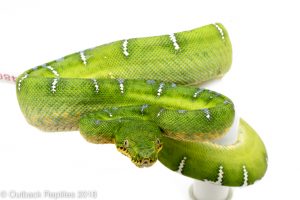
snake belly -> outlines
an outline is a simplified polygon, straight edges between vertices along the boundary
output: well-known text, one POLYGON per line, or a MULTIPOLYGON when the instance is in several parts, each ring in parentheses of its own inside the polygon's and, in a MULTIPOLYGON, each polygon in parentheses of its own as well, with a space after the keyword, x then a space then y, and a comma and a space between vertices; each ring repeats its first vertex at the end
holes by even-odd
MULTIPOLYGON (((235 186, 251 184, 262 177, 266 170, 266 150, 259 137, 243 120, 240 124, 241 134, 238 143, 227 147, 221 147, 209 142, 211 138, 221 137, 230 127, 234 118, 234 106, 230 99, 218 93, 193 86, 215 78, 221 77, 229 70, 232 60, 232 52, 230 40, 227 32, 223 25, 217 23, 189 31, 160 36, 122 40, 78 52, 44 64, 28 70, 18 77, 16 89, 19 105, 28 123, 40 129, 47 131, 65 131, 82 129, 82 134, 87 140, 95 142, 95 138, 90 133, 89 126, 80 126, 80 120, 84 118, 91 113, 104 112, 108 115, 100 120, 110 120, 114 117, 113 110, 120 110, 121 114, 117 114, 117 124, 122 124, 120 118, 126 118, 123 124, 135 120, 151 121, 152 125, 160 128, 163 147, 159 154, 159 160, 167 167, 188 176, 203 180, 215 181, 220 184, 235 186), (137 108, 140 114, 146 111, 145 106, 151 107, 146 116, 136 118, 130 108, 137 108), (249 155, 244 153, 251 150, 251 143, 256 143, 256 150, 249 155), (177 147, 176 153, 169 153, 177 147), (203 172, 210 172, 205 175, 203 172)), ((115 143, 118 133, 111 129, 120 129, 112 126, 107 129, 111 133, 109 137, 102 137, 101 133, 96 133, 97 143, 115 143)))

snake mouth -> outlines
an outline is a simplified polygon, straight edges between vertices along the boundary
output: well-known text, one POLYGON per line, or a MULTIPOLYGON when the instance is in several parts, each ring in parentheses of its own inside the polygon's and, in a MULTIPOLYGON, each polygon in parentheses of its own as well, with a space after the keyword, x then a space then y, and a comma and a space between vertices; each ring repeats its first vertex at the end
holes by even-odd
POLYGON ((117 148, 122 154, 130 158, 131 158, 131 160, 137 167, 141 168, 145 167, 149 167, 153 165, 156 162, 157 158, 140 158, 142 157, 135 158, 131 156, 128 150, 129 149, 127 149, 123 147, 118 147, 120 148, 117 148))
POLYGON ((127 148, 121 147, 119 147, 116 149, 124 155, 130 158, 131 158, 131 157, 127 148))
POLYGON ((156 159, 145 158, 143 159, 138 159, 136 160, 132 159, 132 161, 137 167, 141 168, 145 167, 149 167, 153 165, 156 161, 156 159))

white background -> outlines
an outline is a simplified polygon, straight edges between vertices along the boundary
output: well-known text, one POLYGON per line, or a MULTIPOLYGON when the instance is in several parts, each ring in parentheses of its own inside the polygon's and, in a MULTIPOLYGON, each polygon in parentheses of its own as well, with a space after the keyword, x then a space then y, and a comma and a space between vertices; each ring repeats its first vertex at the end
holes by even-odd
MULTIPOLYGON (((135 37, 157 35, 192 29, 211 23, 222 22, 228 30, 233 46, 233 63, 231 71, 223 78, 220 90, 233 99, 242 117, 248 121, 257 131, 265 142, 269 156, 269 167, 266 175, 261 181, 250 187, 234 189, 234 199, 299 199, 300 174, 299 115, 299 41, 300 34, 299 23, 299 7, 295 1, 262 1, 258 0, 238 1, 161 1, 98 1, 94 0, 76 1, 0 0, 0 73, 19 74, 27 69, 74 52, 116 40, 135 37)), ((192 180, 174 173, 158 163, 148 169, 138 169, 124 156, 117 152, 113 145, 94 145, 86 142, 78 132, 60 133, 45 133, 27 124, 17 105, 14 85, 0 82, 0 191, 62 191, 75 192, 79 190, 97 191, 99 199, 107 200, 116 199, 172 199, 189 200, 187 192, 192 180)))

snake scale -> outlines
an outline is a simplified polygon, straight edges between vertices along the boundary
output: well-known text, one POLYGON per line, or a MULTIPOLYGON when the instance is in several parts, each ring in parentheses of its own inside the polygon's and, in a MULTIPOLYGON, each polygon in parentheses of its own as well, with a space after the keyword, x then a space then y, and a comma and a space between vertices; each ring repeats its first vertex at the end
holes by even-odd
POLYGON ((198 28, 193 30, 166 35, 122 40, 88 49, 58 59, 28 70, 18 77, 16 88, 18 100, 21 110, 29 123, 37 128, 47 131, 63 131, 78 130, 87 141, 98 144, 107 143, 114 143, 119 151, 128 156, 137 167, 147 167, 152 165, 157 159, 168 168, 187 176, 221 185, 232 186, 243 186, 252 184, 263 177, 267 168, 267 155, 265 147, 259 136, 244 120, 240 120, 238 131, 238 139, 233 145, 221 146, 211 141, 227 133, 233 123, 235 114, 233 102, 226 96, 197 86, 203 82, 223 76, 230 68, 232 60, 232 46, 226 30, 222 24, 217 23, 198 28))

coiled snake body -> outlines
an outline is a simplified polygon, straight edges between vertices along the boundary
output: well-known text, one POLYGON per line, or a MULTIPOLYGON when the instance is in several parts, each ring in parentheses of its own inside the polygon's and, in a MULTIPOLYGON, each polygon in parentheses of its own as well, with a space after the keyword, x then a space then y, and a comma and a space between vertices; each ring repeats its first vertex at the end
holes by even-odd
POLYGON ((228 146, 223 146, 215 144, 209 141, 225 134, 230 128, 234 120, 234 106, 230 99, 216 92, 193 86, 212 79, 223 76, 230 68, 232 56, 231 44, 227 32, 223 26, 217 23, 189 31, 161 36, 124 40, 115 42, 72 54, 29 70, 18 77, 16 90, 20 107, 28 122, 34 126, 47 131, 57 131, 80 130, 81 134, 89 141, 95 143, 115 143, 119 151, 130 157, 133 162, 139 167, 150 166, 158 159, 167 167, 184 175, 222 185, 237 186, 253 184, 257 180, 262 178, 267 168, 267 155, 264 145, 259 137, 251 127, 244 121, 240 119, 238 140, 235 144, 228 146))

